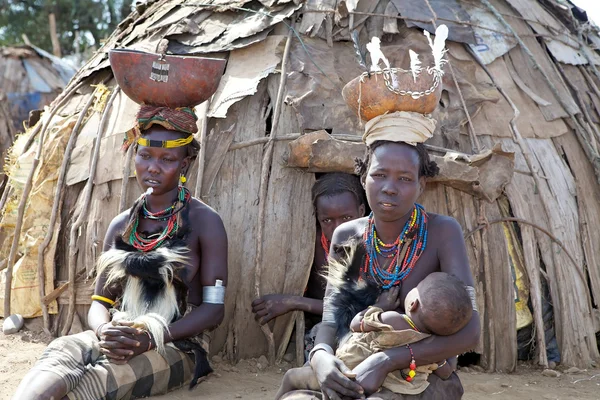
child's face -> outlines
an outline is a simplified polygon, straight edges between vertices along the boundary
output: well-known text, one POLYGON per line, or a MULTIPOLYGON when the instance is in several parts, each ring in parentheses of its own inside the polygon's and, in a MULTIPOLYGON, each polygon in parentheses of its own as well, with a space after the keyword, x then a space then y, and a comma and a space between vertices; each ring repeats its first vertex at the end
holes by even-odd
POLYGON ((359 205, 354 195, 348 191, 330 196, 322 196, 318 197, 316 202, 317 218, 319 225, 327 240, 331 241, 333 233, 338 226, 345 222, 359 218, 364 215, 364 205, 359 205))

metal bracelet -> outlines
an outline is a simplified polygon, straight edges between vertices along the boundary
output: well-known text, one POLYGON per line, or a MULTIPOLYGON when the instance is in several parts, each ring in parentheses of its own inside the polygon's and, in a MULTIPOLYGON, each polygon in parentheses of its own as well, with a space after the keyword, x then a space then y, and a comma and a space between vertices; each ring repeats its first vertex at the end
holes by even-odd
POLYGON ((319 343, 321 344, 317 344, 309 353, 308 360, 309 364, 314 354, 318 351, 322 350, 328 352, 328 353, 333 355, 334 351, 332 347, 324 343, 319 343))
POLYGON ((471 286, 466 286, 467 293, 468 293, 472 303, 472 307, 473 311, 478 311, 477 306, 476 295, 475 288, 474 288, 471 286))
POLYGON ((217 279, 215 285, 216 286, 203 286, 203 303, 214 304, 224 304, 225 295, 225 291, 226 287, 222 285, 222 281, 217 279))

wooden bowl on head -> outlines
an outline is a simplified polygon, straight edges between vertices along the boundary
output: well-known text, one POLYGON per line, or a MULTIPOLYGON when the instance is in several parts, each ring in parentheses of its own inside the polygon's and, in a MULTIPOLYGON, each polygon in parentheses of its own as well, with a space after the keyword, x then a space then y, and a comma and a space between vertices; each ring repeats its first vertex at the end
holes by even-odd
MULTIPOLYGON (((362 77, 362 83, 360 76, 347 83, 341 92, 348 106, 357 114, 360 100, 360 119, 367 121, 384 114, 398 111, 415 112, 423 114, 429 114, 433 112, 440 101, 442 89, 441 76, 437 87, 428 94, 424 94, 417 98, 409 94, 396 94, 387 88, 385 76, 381 73, 371 73, 370 77, 366 76, 362 77)), ((422 93, 431 89, 435 83, 434 75, 429 74, 423 70, 415 82, 410 72, 396 72, 398 90, 410 92, 422 93)), ((387 83, 391 85, 391 79, 388 79, 387 83)))
POLYGON ((114 49, 109 52, 110 64, 118 84, 128 97, 139 104, 145 104, 175 108, 180 107, 192 107, 203 102, 212 96, 217 89, 225 68, 226 60, 222 59, 187 56, 162 55, 126 49, 114 49))

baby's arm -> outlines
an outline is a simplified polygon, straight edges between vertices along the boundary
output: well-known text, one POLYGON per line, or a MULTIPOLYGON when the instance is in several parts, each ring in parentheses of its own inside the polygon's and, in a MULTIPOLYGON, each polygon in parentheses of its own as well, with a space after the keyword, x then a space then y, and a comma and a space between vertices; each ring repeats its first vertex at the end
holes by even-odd
MULTIPOLYGON (((401 313, 394 311, 387 311, 380 314, 379 317, 381 323, 389 325, 395 330, 399 330, 412 329, 401 313)), ((350 327, 353 332, 365 332, 376 331, 380 329, 363 324, 362 323, 365 314, 367 310, 365 310, 355 316, 351 323, 350 327)))

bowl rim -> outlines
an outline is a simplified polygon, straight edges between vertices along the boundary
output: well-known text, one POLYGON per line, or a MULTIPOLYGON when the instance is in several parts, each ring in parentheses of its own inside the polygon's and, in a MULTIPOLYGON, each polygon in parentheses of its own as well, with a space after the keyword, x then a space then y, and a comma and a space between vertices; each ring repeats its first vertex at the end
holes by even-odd
POLYGON ((126 53, 143 55, 154 56, 158 58, 169 58, 184 59, 189 58, 201 60, 227 62, 226 59, 210 57, 204 57, 185 54, 187 55, 166 54, 162 55, 162 54, 147 52, 133 49, 123 48, 114 48, 109 50, 109 55, 112 53, 126 54, 126 53))

